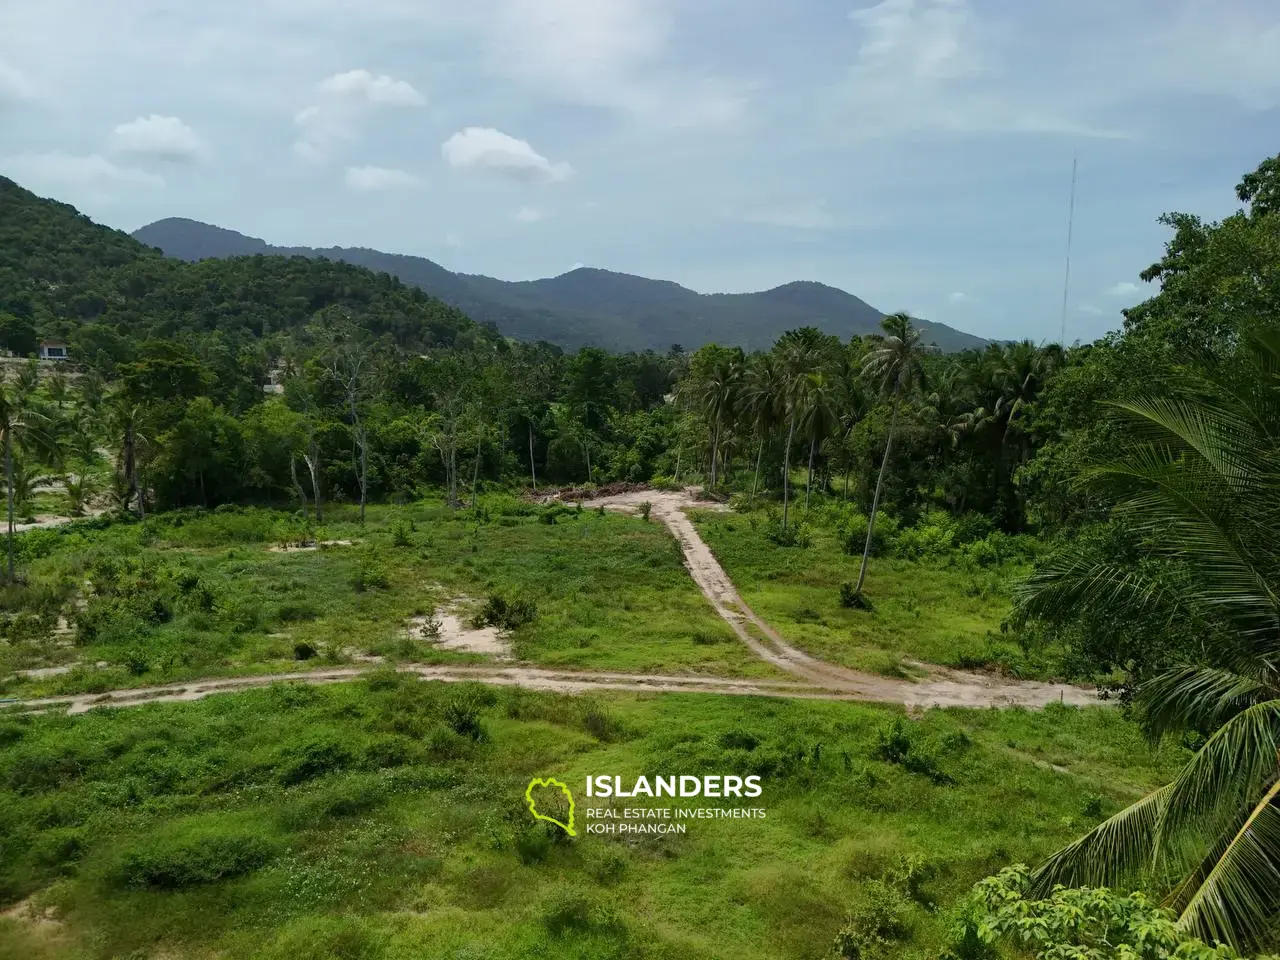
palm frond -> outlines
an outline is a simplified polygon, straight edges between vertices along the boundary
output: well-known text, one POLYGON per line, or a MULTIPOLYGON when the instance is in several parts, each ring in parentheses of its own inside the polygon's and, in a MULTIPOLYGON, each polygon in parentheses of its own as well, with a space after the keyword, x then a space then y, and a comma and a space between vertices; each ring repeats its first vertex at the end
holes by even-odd
POLYGON ((1272 930, 1280 907, 1280 788, 1280 780, 1275 780, 1216 855, 1212 866, 1181 909, 1178 925, 1208 943, 1223 942, 1241 950, 1263 942, 1272 930))
POLYGON ((1111 817, 1040 865, 1032 874, 1030 892, 1041 896, 1047 895, 1057 883, 1069 886, 1114 886, 1142 874, 1150 864, 1149 851, 1172 786, 1165 786, 1153 792, 1111 817))
POLYGON ((1143 709, 1147 727, 1156 736, 1185 728, 1213 730, 1245 709, 1278 696, 1274 671, 1264 669, 1254 664, 1253 677, 1222 668, 1190 665, 1169 670, 1142 684, 1138 690, 1138 700, 1143 709))

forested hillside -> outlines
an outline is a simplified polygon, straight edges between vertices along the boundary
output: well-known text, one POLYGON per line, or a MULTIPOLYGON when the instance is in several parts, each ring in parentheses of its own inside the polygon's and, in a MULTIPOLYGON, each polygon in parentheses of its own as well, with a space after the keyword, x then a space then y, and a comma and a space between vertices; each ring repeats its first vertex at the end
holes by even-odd
MULTIPOLYGON (((328 258, 387 272, 455 306, 477 321, 493 323, 502 334, 526 341, 544 340, 564 347, 596 346, 613 350, 665 350, 675 343, 691 349, 713 342, 752 350, 765 348, 787 329, 809 325, 840 338, 876 333, 882 312, 842 290, 811 282, 790 283, 761 293, 702 295, 677 284, 592 268, 578 268, 555 278, 510 282, 482 276, 453 273, 426 258, 389 254, 362 248, 277 247, 233 231, 186 219, 170 217, 135 230, 134 237, 175 257, 187 260, 267 253, 328 258)), ((926 341, 948 352, 980 347, 985 341, 944 325, 917 319, 926 341)))

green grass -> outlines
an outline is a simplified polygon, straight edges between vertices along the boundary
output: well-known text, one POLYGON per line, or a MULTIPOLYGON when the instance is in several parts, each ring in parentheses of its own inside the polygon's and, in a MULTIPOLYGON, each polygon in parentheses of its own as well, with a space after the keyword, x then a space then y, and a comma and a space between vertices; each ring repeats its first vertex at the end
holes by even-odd
POLYGON ((383 674, 334 688, 283 686, 200 701, 62 716, 0 717, 0 905, 24 901, 54 912, 57 924, 0 918, 0 958, 316 958, 521 957, 818 958, 885 879, 910 862, 918 882, 893 894, 908 926, 889 956, 935 958, 949 941, 953 909, 974 881, 1012 861, 1036 859, 1171 775, 1184 751, 1148 752, 1137 730, 1113 709, 934 711, 904 724, 905 735, 933 777, 878 758, 877 743, 900 710, 868 705, 686 695, 615 696, 606 701, 430 683, 383 674), (522 803, 529 777, 556 775, 579 792, 587 774, 601 774, 760 774, 765 788, 760 800, 726 802, 766 808, 765 820, 694 821, 684 836, 624 838, 582 834, 571 842, 533 823, 522 803))
POLYGON ((863 593, 874 606, 870 612, 845 608, 840 603, 840 584, 857 579, 861 555, 846 555, 833 525, 823 523, 826 512, 815 507, 809 524, 799 508, 793 513, 797 523, 805 523, 809 545, 781 547, 769 539, 770 519, 764 511, 744 514, 693 513, 698 530, 728 573, 745 601, 787 640, 821 658, 858 669, 903 676, 918 674, 909 661, 968 668, 994 667, 1017 676, 1040 678, 1054 674, 1052 658, 1026 652, 1000 631, 1001 622, 1010 610, 1010 586, 1027 572, 1026 566, 1011 562, 983 567, 959 555, 927 560, 908 560, 890 556, 872 556, 863 593))
POLYGON ((543 522, 548 512, 508 497, 492 496, 481 514, 452 512, 437 503, 370 508, 363 528, 351 507, 330 508, 322 528, 309 532, 316 539, 354 542, 307 552, 272 552, 271 546, 305 535, 302 522, 289 513, 258 509, 160 514, 143 525, 122 522, 102 528, 95 522, 19 535, 29 585, 6 593, 4 606, 18 612, 0 618, 0 691, 9 696, 90 691, 232 673, 240 674, 339 663, 370 654, 392 661, 445 662, 482 660, 478 655, 446 652, 408 636, 406 620, 464 597, 464 613, 479 608, 490 594, 531 599, 538 605, 535 620, 510 634, 515 653, 523 660, 556 666, 648 672, 766 675, 773 669, 755 659, 707 604, 683 567, 677 544, 661 526, 623 515, 558 510, 555 523, 543 522), (81 664, 73 673, 53 677, 2 680, 13 671, 63 663, 81 664), (305 663, 295 659, 300 644, 316 652, 305 663), (60 616, 70 632, 56 633, 60 616))

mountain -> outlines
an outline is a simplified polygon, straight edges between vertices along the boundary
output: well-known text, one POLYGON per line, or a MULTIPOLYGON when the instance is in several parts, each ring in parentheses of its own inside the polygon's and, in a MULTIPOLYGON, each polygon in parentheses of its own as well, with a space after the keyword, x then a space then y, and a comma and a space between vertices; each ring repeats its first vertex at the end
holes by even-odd
MULTIPOLYGON (((522 340, 545 340, 570 348, 591 344, 615 350, 665 350, 675 342, 692 349, 712 341, 763 350, 787 329, 810 325, 841 337, 878 332, 882 313, 853 295, 816 282, 793 282, 767 291, 745 294, 700 294, 677 284, 593 268, 580 268, 550 279, 510 282, 484 276, 453 273, 431 260, 361 248, 280 247, 227 229, 187 219, 169 217, 135 230, 133 238, 169 256, 189 261, 250 255, 284 255, 340 261, 387 273, 454 306, 478 322, 494 324, 503 334, 522 340)), ((941 324, 920 320, 923 338, 949 352, 986 345, 984 340, 941 324)))
POLYGON ((460 311, 414 285, 334 259, 257 256, 187 262, 171 258, 125 234, 93 222, 68 205, 41 198, 0 175, 0 348, 28 354, 37 335, 68 338, 77 357, 92 358, 106 353, 113 362, 127 358, 134 342, 152 338, 180 340, 204 337, 220 337, 231 356, 257 338, 298 329, 327 307, 342 308, 375 334, 387 334, 409 349, 448 346, 463 338, 491 336, 460 311))

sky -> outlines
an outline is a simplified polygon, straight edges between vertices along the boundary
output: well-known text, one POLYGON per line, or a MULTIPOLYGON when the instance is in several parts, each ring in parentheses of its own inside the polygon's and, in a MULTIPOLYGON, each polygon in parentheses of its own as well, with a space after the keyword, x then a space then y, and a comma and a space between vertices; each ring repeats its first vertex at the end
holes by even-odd
POLYGON ((1152 293, 1137 274, 1158 258, 1169 233, 1156 218, 1175 209, 1218 219, 1236 210, 1235 182, 1280 146, 1280 2, 1260 0, 700 0, 226 0, 198 5, 187 0, 4 0, 0 5, 0 173, 123 230, 173 215, 207 221, 282 245, 359 246, 428 257, 451 269, 512 280, 551 276, 585 265, 675 281, 702 292, 752 292, 795 280, 817 280, 847 290, 886 312, 900 309, 986 337, 1056 340, 1060 336, 1073 157, 1078 163, 1066 340, 1090 340, 1121 324, 1120 311, 1152 293))

